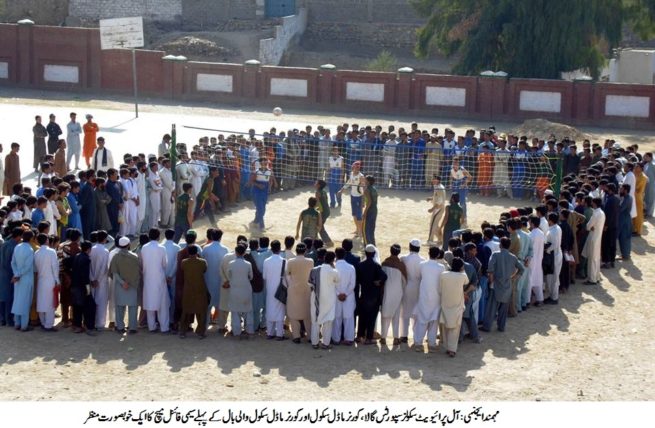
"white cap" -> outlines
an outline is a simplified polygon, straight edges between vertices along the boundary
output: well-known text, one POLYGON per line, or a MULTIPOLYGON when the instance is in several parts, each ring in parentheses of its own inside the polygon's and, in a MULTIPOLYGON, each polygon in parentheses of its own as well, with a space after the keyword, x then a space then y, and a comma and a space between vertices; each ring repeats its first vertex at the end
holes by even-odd
POLYGON ((414 247, 420 247, 421 245, 421 241, 417 238, 415 238, 410 241, 410 245, 414 247))
POLYGON ((130 239, 127 237, 121 237, 118 242, 119 246, 122 247, 127 247, 130 243, 130 239))
POLYGON ((554 195, 554 194, 553 190, 549 189, 547 189, 544 191, 544 195, 554 195))
POLYGON ((365 248, 365 252, 368 253, 375 253, 376 251, 376 247, 373 245, 372 244, 368 244, 365 248))

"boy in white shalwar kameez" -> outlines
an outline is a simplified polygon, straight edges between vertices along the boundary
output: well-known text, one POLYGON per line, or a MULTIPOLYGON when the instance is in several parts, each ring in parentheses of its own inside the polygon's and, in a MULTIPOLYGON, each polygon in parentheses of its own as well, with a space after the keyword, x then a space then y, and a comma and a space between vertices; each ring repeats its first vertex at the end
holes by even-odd
POLYGON ((441 273, 445 271, 444 266, 437 261, 441 250, 437 247, 431 247, 429 250, 429 260, 425 261, 420 264, 420 280, 418 298, 418 302, 414 310, 414 349, 418 352, 423 352, 423 342, 427 332, 428 340, 428 346, 430 350, 436 351, 438 323, 440 311, 440 294, 439 290, 441 273))
POLYGON ((405 265, 398 256, 401 250, 399 245, 395 244, 390 248, 391 256, 384 260, 382 264, 382 269, 387 275, 387 280, 384 286, 383 300, 381 310, 381 335, 380 344, 386 344, 386 338, 388 335, 389 328, 391 325, 394 339, 393 344, 395 346, 400 344, 400 337, 399 324, 402 299, 407 283, 407 273, 405 265))
POLYGON ((37 241, 41 248, 34 253, 34 264, 37 275, 37 297, 36 302, 37 310, 42 327, 47 331, 54 331, 55 309, 54 289, 59 285, 59 264, 56 251, 48 246, 48 236, 40 233, 37 237, 37 241))
POLYGON ((337 298, 335 312, 335 320, 333 324, 332 335, 332 340, 336 343, 342 343, 342 328, 343 330, 343 344, 351 346, 355 339, 355 329, 354 314, 356 306, 354 290, 356 283, 356 270, 352 265, 345 261, 346 251, 342 248, 337 248, 335 252, 337 261, 334 268, 338 271, 340 279, 336 289, 337 298))

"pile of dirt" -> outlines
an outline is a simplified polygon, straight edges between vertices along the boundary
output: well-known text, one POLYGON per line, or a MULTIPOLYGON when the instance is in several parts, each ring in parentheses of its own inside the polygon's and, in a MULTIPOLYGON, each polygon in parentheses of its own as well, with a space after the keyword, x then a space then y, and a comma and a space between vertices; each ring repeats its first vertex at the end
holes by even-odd
POLYGON ((156 49, 165 51, 169 54, 178 55, 183 55, 190 59, 205 58, 228 58, 233 56, 237 53, 233 49, 220 45, 214 41, 194 36, 187 35, 159 44, 156 49))
POLYGON ((589 135, 580 131, 574 127, 564 124, 550 121, 543 119, 533 119, 524 121, 520 126, 511 130, 510 134, 518 136, 526 136, 530 138, 536 137, 540 139, 547 140, 552 134, 559 140, 563 139, 567 137, 572 140, 581 142, 585 139, 590 139, 589 135))

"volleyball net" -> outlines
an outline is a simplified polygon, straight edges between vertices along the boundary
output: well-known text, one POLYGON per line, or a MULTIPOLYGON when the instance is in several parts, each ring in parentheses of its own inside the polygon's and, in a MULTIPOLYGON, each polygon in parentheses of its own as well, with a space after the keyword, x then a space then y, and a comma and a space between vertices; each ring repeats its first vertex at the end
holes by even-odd
POLYGON ((348 176, 354 163, 359 162, 362 174, 373 176, 377 187, 412 190, 432 189, 433 177, 438 177, 446 189, 462 187, 465 182, 468 189, 478 190, 483 194, 498 196, 526 197, 542 192, 554 184, 559 170, 561 175, 561 157, 549 157, 542 154, 525 150, 499 148, 493 145, 458 146, 447 148, 435 141, 404 141, 376 139, 362 140, 347 140, 281 133, 260 133, 182 126, 190 130, 203 131, 212 137, 202 137, 196 142, 176 143, 177 156, 185 154, 211 166, 216 166, 231 176, 235 173, 242 177, 263 166, 272 169, 275 185, 282 190, 309 184, 321 179, 329 183, 343 183, 348 176))

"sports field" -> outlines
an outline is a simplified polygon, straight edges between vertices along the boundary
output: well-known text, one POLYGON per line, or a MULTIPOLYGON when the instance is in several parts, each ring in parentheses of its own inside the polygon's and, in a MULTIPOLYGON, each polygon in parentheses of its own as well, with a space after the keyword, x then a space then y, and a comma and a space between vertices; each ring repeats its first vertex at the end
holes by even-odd
MULTIPOLYGON (((655 296, 651 290, 655 264, 649 263, 655 248, 654 224, 647 223, 644 238, 633 239, 633 263, 617 263, 617 269, 605 271, 602 286, 584 286, 578 281, 557 305, 532 308, 509 321, 506 332, 483 333, 482 344, 463 343, 454 360, 441 353, 417 353, 405 347, 335 347, 330 351, 316 351, 306 344, 268 341, 263 337, 245 342, 219 336, 214 325, 205 341, 144 332, 125 337, 107 331, 95 337, 75 335, 65 328, 52 335, 37 331, 22 334, 7 328, 0 329, 0 369, 4 379, 0 400, 26 399, 51 400, 530 400, 655 400, 653 381, 655 345, 655 296)), ((192 144, 207 133, 183 129, 182 125, 234 130, 303 127, 307 124, 335 127, 338 123, 409 125, 413 118, 318 115, 287 111, 279 119, 266 112, 244 111, 226 107, 142 105, 142 117, 134 121, 129 102, 84 99, 70 100, 66 94, 6 91, 12 98, 0 98, 0 112, 4 132, 0 139, 7 152, 10 141, 20 142, 23 176, 31 173, 32 116, 56 113, 62 128, 70 111, 93 114, 116 160, 124 151, 154 153, 162 135, 170 130, 170 123, 178 123, 178 140, 192 144)), ((400 243, 405 251, 410 238, 426 239, 428 223, 426 192, 380 191, 376 239, 384 257, 392 243, 400 243)), ((294 233, 297 218, 309 195, 310 188, 273 195, 267 207, 266 221, 272 240, 294 233)), ((237 234, 248 234, 248 225, 255 213, 252 204, 242 204, 219 219, 225 244, 232 247, 237 234)), ((496 221, 500 212, 511 206, 511 200, 471 197, 468 223, 472 228, 484 220, 496 221)), ((332 215, 326 227, 335 242, 351 235, 353 227, 346 198, 343 207, 332 215)), ((599 139, 611 136, 622 142, 639 142, 641 152, 651 145, 648 134, 593 129, 588 131, 599 139)), ((489 123, 418 120, 421 128, 452 127, 459 133, 469 127, 480 129, 489 123)), ((495 123, 498 132, 513 125, 495 123)), ((198 226, 201 237, 206 221, 198 226)))

